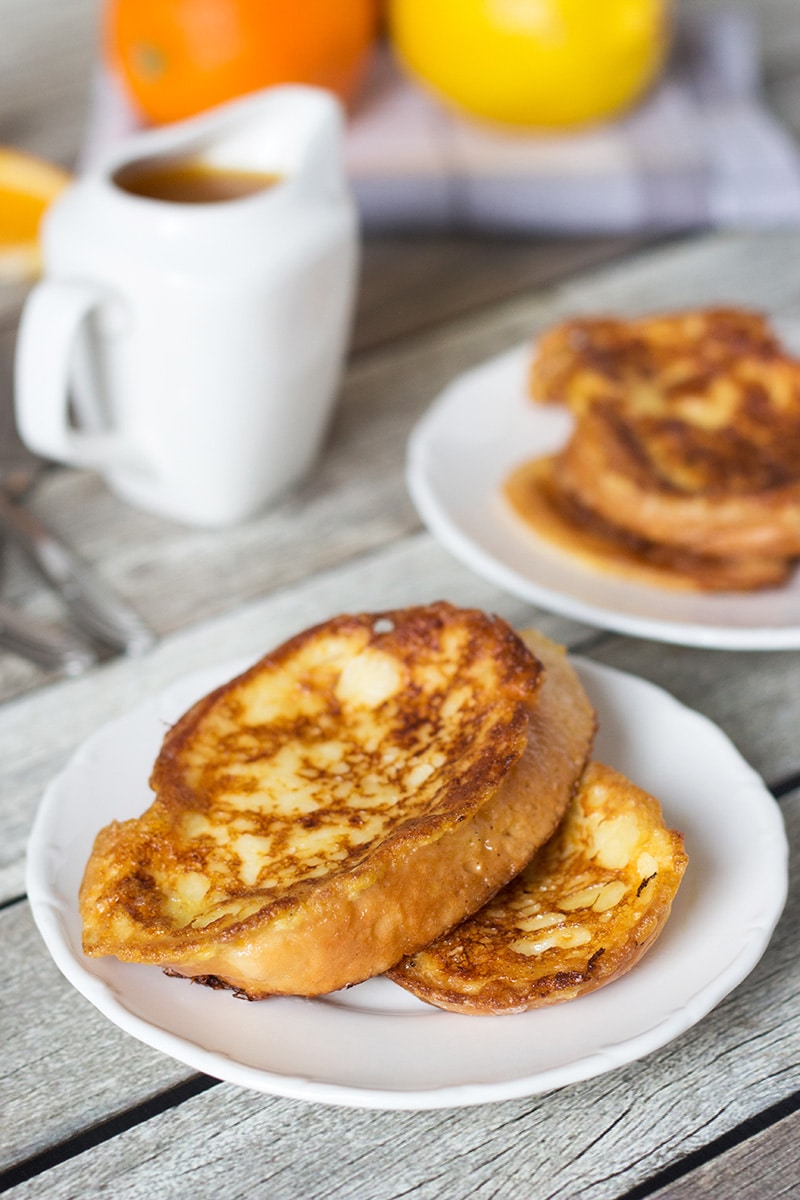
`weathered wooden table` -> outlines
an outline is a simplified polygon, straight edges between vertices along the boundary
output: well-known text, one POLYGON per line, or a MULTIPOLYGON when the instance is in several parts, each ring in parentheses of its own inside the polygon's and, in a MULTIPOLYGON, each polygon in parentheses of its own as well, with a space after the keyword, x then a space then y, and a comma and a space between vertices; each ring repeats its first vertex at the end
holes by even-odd
MULTIPOLYGON (((49 677, 9 654, 0 654, 0 933, 4 959, 0 995, 0 1187, 14 1196, 122 1196, 417 1197, 773 1197, 799 1194, 800 976, 795 933, 800 912, 796 864, 787 908, 766 954, 750 976, 707 1017, 673 1042, 638 1062, 549 1094, 468 1108, 397 1112, 326 1106, 258 1094, 200 1075, 125 1035, 75 992, 55 968, 33 924, 24 886, 25 841, 44 786, 91 731, 197 667, 260 653, 303 626, 339 611, 394 606, 443 597, 497 611, 516 623, 533 623, 585 656, 652 680, 718 723, 766 780, 784 816, 795 857, 800 847, 800 653, 709 651, 616 636, 531 607, 491 586, 452 559, 422 528, 405 490, 402 469, 407 434, 440 387, 467 367, 527 338, 562 314, 610 309, 625 312, 718 301, 747 304, 800 318, 800 232, 700 236, 667 243, 494 241, 462 238, 376 241, 368 245, 353 346, 333 433, 313 478, 277 508, 239 529, 215 533, 188 530, 125 507, 91 474, 52 468, 43 473, 29 501, 159 633, 158 647, 140 660, 110 660, 71 682, 49 677)), ((79 0, 56 7, 2 0, 0 22, 17 40, 0 79, 0 138, 66 158, 82 127, 81 64, 87 61, 95 3, 79 0)), ((800 134, 800 25, 795 0, 766 0, 757 7, 763 22, 769 96, 800 134)), ((43 616, 55 614, 52 599, 9 553, 3 595, 43 616)), ((4 399, 20 295, 8 288, 0 297, 4 399)))

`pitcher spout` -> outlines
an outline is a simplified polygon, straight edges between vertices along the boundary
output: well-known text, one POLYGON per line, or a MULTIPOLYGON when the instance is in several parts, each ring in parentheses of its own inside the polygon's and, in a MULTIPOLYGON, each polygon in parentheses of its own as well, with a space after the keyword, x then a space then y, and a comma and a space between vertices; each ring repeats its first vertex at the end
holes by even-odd
POLYGON ((281 182, 293 193, 310 193, 323 200, 339 199, 347 189, 342 166, 344 117, 341 105, 331 93, 317 88, 291 85, 271 88, 231 102, 176 125, 146 131, 131 138, 103 166, 102 173, 118 188, 140 197, 188 203, 233 198, 267 190, 268 185, 281 182), (219 194, 213 192, 211 176, 215 176, 219 194), (200 186, 200 177, 206 176, 207 191, 200 186), (196 184, 197 196, 192 193, 192 179, 196 184))

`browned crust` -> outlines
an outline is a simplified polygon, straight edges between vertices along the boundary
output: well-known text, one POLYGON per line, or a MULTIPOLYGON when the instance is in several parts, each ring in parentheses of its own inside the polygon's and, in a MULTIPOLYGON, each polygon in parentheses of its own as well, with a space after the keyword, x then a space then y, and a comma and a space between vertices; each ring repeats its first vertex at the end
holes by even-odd
MULTIPOLYGON (((470 628, 471 640, 469 652, 474 658, 486 653, 487 640, 493 641, 492 657, 497 676, 498 695, 516 702, 513 716, 493 731, 492 742, 471 770, 453 779, 441 803, 442 813, 420 818, 413 823, 420 831, 432 836, 451 815, 475 809, 496 789, 501 778, 524 749, 527 731, 527 710, 540 684, 541 666, 527 650, 513 629, 500 617, 438 601, 432 604, 376 613, 344 614, 306 629, 255 663, 246 671, 201 699, 168 731, 150 777, 150 786, 167 803, 196 803, 195 793, 188 793, 182 774, 182 761, 187 745, 197 733, 205 717, 241 685, 265 672, 278 669, 321 633, 346 636, 362 632, 365 646, 378 646, 410 665, 435 658, 442 636, 454 620, 470 628)), ((407 826, 392 836, 404 837, 407 826)))
MULTIPOLYGON (((659 827, 661 841, 656 873, 641 879, 625 901, 624 920, 615 915, 606 926, 596 919, 589 942, 576 948, 550 949, 542 960, 526 957, 511 948, 520 936, 517 905, 521 897, 534 892, 554 904, 565 884, 563 863, 566 856, 563 826, 518 879, 514 880, 486 906, 446 935, 396 965, 386 974, 395 982, 428 1003, 453 1012, 480 1015, 512 1014, 577 998, 617 979, 631 969, 651 947, 665 925, 688 861, 680 833, 664 829, 659 802, 604 765, 592 762, 587 768, 568 820, 576 818, 582 794, 600 786, 614 791, 618 813, 637 808, 651 825, 659 827)), ((576 864, 576 877, 588 866, 585 862, 576 864)))
MULTIPOLYGON (((115 823, 100 832, 81 887, 85 951, 95 955, 112 953, 124 961, 155 962, 179 974, 212 977, 252 997, 278 993, 313 994, 329 991, 378 973, 470 912, 507 881, 551 833, 567 802, 570 788, 544 788, 533 804, 526 780, 520 780, 513 764, 532 752, 528 728, 537 729, 542 716, 535 697, 542 692, 540 662, 504 622, 467 609, 467 619, 497 639, 505 685, 516 698, 505 734, 490 739, 469 770, 456 779, 436 811, 415 818, 393 831, 361 858, 322 877, 302 879, 277 899, 265 898, 258 911, 240 921, 186 932, 172 930, 142 862, 142 855, 170 856, 174 815, 197 798, 188 796, 176 765, 205 716, 228 691, 224 687, 199 702, 170 731, 152 776, 160 795, 147 814, 135 822, 115 823), (112 930, 114 911, 123 911, 134 935, 120 939, 112 930)), ((415 640, 421 630, 419 609, 339 618, 337 628, 373 631, 383 622, 391 624, 410 658, 435 652, 415 640)), ((566 745, 557 729, 553 740, 563 756, 570 747, 573 779, 578 777, 593 737, 594 717, 581 691, 573 696, 575 711, 570 718, 561 701, 553 706, 574 732, 566 745)), ((463 620, 465 611, 443 604, 426 606, 427 622, 463 620)), ((277 662, 315 632, 310 630, 261 662, 277 662)), ((556 675, 564 658, 545 642, 556 675)))
MULTIPOLYGON (((479 907, 520 870, 557 827, 590 752, 595 730, 595 715, 564 652, 539 634, 525 633, 525 642, 545 665, 545 681, 530 714, 530 729, 525 753, 495 793, 483 805, 434 840, 396 841, 382 845, 357 876, 332 878, 297 899, 285 922, 251 923, 247 932, 224 938, 215 956, 204 959, 199 973, 215 975, 252 998, 278 993, 312 995, 328 992, 380 973, 479 907)), ((181 974, 194 974, 196 968, 177 962, 170 965, 181 974)))
MULTIPOLYGON (((800 395, 794 442, 798 447, 794 480, 757 491, 681 491, 662 482, 649 457, 641 430, 609 409, 598 407, 582 415, 570 440, 556 460, 556 478, 561 488, 598 516, 636 536, 703 555, 722 557, 763 555, 772 558, 800 556, 800 395)), ((687 462, 694 451, 686 446, 687 462)))
POLYGON ((693 553, 690 549, 653 542, 614 525, 589 509, 559 486, 555 479, 553 458, 542 458, 520 464, 503 483, 503 494, 515 514, 529 530, 570 559, 634 583, 655 587, 689 591, 748 591, 783 585, 791 575, 792 560, 758 555, 718 557, 693 553))
POLYGON ((782 354, 780 344, 762 313, 739 308, 715 307, 648 315, 630 320, 607 315, 571 318, 545 331, 538 339, 536 353, 531 362, 529 381, 531 398, 538 402, 567 404, 580 414, 599 401, 625 404, 629 388, 642 381, 660 381, 665 388, 701 388, 746 355, 768 361, 782 354))
MULTIPOLYGON (((597 519, 634 538, 705 559, 741 559, 772 559, 764 574, 771 575, 778 559, 791 560, 800 556, 800 362, 785 352, 762 314, 734 308, 708 308, 624 320, 611 317, 574 318, 551 329, 540 338, 529 373, 533 399, 564 404, 576 414, 576 427, 554 466, 559 491, 597 519)), ((751 561, 740 564, 744 583, 729 590, 746 590, 758 574, 751 561)))

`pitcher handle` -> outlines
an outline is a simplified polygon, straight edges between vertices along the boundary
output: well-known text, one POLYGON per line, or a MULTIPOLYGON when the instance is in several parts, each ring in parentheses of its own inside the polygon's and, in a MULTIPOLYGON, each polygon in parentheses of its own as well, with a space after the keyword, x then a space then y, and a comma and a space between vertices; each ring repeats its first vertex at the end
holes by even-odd
POLYGON ((93 310, 112 299, 108 292, 96 284, 46 279, 36 285, 26 302, 20 322, 15 363, 15 402, 17 426, 22 439, 31 450, 45 457, 77 466, 100 470, 115 465, 144 466, 114 430, 90 432, 72 427, 69 420, 69 383, 71 359, 76 337, 83 322, 93 310))

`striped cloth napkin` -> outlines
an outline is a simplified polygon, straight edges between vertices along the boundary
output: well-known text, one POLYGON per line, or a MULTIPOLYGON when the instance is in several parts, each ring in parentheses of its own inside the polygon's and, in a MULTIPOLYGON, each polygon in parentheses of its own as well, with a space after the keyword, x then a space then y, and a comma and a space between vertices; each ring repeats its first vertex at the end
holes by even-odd
MULTIPOLYGON (((509 132, 460 118, 407 80, 387 53, 378 62, 349 122, 346 150, 349 173, 366 228, 375 231, 448 229, 576 234, 687 230, 706 227, 769 227, 800 223, 800 148, 765 105, 759 91, 759 41, 753 14, 725 10, 682 21, 668 69, 640 105, 614 122, 561 136, 509 132)), ((81 166, 91 165, 114 141, 137 128, 136 118, 108 76, 98 76, 81 166)))
POLYGON ((800 222, 800 148, 764 105, 759 92, 759 49, 757 29, 749 14, 724 10, 682 23, 670 64, 660 82, 636 109, 612 123, 568 135, 531 135, 501 131, 461 119, 406 81, 387 57, 351 123, 348 148, 350 174, 368 228, 448 228, 575 233, 675 230, 714 226, 764 227, 800 222))

